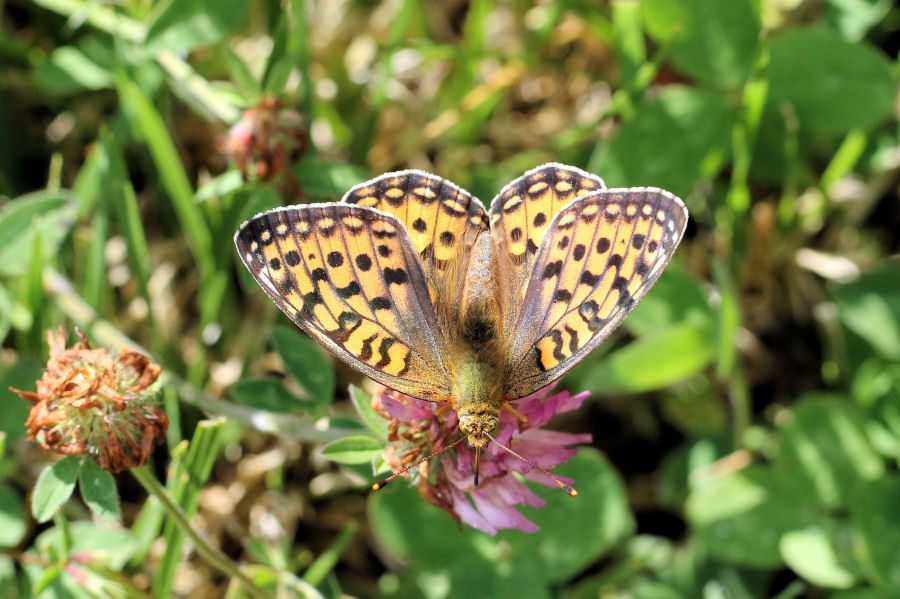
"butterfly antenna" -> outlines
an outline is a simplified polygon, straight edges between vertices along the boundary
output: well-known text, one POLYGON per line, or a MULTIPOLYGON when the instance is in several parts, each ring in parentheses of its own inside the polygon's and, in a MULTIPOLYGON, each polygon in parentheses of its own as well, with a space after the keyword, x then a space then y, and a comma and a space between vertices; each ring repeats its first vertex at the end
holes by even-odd
POLYGON ((374 483, 371 488, 374 492, 382 489, 389 483, 422 463, 427 461, 455 447, 468 438, 464 435, 451 444, 420 459, 400 470, 381 482, 374 483))
POLYGON ((485 433, 494 444, 517 458, 523 462, 529 465, 534 469, 539 471, 551 479, 562 489, 567 492, 570 496, 574 497, 578 495, 577 490, 565 483, 556 476, 547 470, 539 466, 534 462, 524 457, 510 448, 498 442, 494 437, 487 433, 485 433))

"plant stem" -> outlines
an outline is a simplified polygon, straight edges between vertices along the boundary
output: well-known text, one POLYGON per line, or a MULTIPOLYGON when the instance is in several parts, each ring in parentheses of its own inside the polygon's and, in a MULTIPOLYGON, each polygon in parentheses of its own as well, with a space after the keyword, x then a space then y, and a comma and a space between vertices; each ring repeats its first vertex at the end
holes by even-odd
POLYGON ((146 466, 131 469, 131 472, 148 493, 156 497, 176 526, 193 541, 198 553, 211 565, 232 579, 237 579, 251 595, 260 599, 267 599, 268 595, 241 572, 238 566, 223 553, 209 544, 192 526, 181 509, 168 492, 160 484, 146 466))

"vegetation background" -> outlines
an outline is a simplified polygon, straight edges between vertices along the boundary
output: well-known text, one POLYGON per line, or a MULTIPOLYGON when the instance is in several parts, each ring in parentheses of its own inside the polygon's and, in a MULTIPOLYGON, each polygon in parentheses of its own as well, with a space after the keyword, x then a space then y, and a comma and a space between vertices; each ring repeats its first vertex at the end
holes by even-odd
POLYGON ((46 360, 46 330, 79 326, 97 346, 143 345, 164 368, 160 386, 172 424, 154 469, 206 537, 252 570, 256 581, 274 594, 334 597, 791 598, 871 599, 900 596, 900 205, 900 133, 897 96, 900 11, 890 0, 666 0, 556 1, 171 0, 163 1, 8 0, 0 3, 0 418, 5 450, 0 470, 0 592, 5 597, 205 597, 244 594, 197 556, 127 472, 116 477, 123 510, 118 525, 94 520, 77 495, 48 523, 37 523, 26 504, 38 473, 52 459, 23 438, 28 405, 6 387, 32 388, 46 360), (452 520, 401 483, 371 494, 372 460, 384 442, 360 423, 347 386, 367 384, 291 328, 238 263, 231 236, 245 217, 279 204, 336 200, 351 185, 391 169, 418 168, 449 178, 487 202, 506 182, 547 160, 569 163, 601 175, 610 186, 660 186, 683 197, 692 213, 687 236, 661 280, 617 334, 562 381, 565 388, 593 393, 581 412, 558 419, 559 429, 593 434, 594 442, 557 471, 576 479, 580 498, 541 488, 547 507, 523 511, 542 527, 538 533, 458 531, 452 520), (279 113, 281 148, 267 158, 228 129, 269 95, 300 115, 279 113), (353 452, 332 452, 345 466, 322 457, 321 444, 352 435, 372 438, 353 452))

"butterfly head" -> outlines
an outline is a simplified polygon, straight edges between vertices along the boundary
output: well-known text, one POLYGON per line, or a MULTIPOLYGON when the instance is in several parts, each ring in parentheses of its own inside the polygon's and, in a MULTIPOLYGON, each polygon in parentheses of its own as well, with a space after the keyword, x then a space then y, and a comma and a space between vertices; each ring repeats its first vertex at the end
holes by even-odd
POLYGON ((468 413, 464 412, 459 414, 459 424, 460 428, 467 438, 469 445, 474 448, 474 462, 473 466, 474 476, 474 485, 478 488, 479 481, 480 459, 481 449, 486 446, 488 442, 491 438, 491 434, 495 432, 499 426, 499 415, 485 412, 468 413))
POLYGON ((480 413, 470 414, 463 413, 459 415, 459 425, 462 432, 467 436, 469 446, 476 448, 482 448, 489 442, 489 435, 494 433, 497 429, 499 425, 499 415, 480 413))

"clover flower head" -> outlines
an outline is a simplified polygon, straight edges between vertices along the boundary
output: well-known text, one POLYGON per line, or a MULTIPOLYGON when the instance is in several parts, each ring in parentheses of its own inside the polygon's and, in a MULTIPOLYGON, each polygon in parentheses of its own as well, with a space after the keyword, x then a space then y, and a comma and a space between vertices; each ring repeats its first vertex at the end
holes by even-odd
POLYGON ((268 180, 280 173, 284 176, 290 186, 297 184, 288 167, 291 162, 300 158, 307 146, 307 130, 303 116, 297 111, 284 109, 282 100, 274 96, 265 96, 256 107, 243 111, 242 117, 229 131, 220 144, 222 151, 234 162, 245 178, 252 176, 264 181, 268 180))
POLYGON ((56 334, 48 333, 50 356, 46 369, 34 392, 10 389, 33 403, 26 425, 31 439, 40 443, 45 450, 67 455, 89 455, 105 469, 113 473, 145 464, 158 443, 162 442, 168 427, 167 414, 157 407, 158 393, 147 388, 159 377, 160 367, 141 353, 125 348, 116 355, 103 348, 92 349, 84 333, 77 331, 81 340, 68 348, 61 326, 56 334))
MULTIPOLYGON (((494 441, 481 450, 479 485, 474 486, 474 450, 464 443, 418 466, 416 488, 426 501, 448 512, 457 522, 493 535, 500 529, 514 528, 529 532, 536 532, 539 527, 514 508, 520 504, 539 508, 546 502, 525 485, 523 479, 554 488, 557 484, 545 474, 496 445, 503 444, 541 468, 549 470, 568 460, 577 450, 570 445, 591 442, 591 434, 572 434, 542 429, 555 415, 577 409, 588 396, 588 391, 571 396, 567 391, 551 394, 555 385, 551 385, 533 395, 510 402, 512 407, 527 419, 526 425, 510 412, 502 410, 494 441)), ((454 411, 442 409, 440 405, 387 390, 373 395, 373 409, 389 420, 389 445, 382 455, 393 471, 397 472, 426 456, 446 448, 459 438, 458 420, 454 411)), ((571 484, 572 480, 559 477, 564 483, 571 484)))

